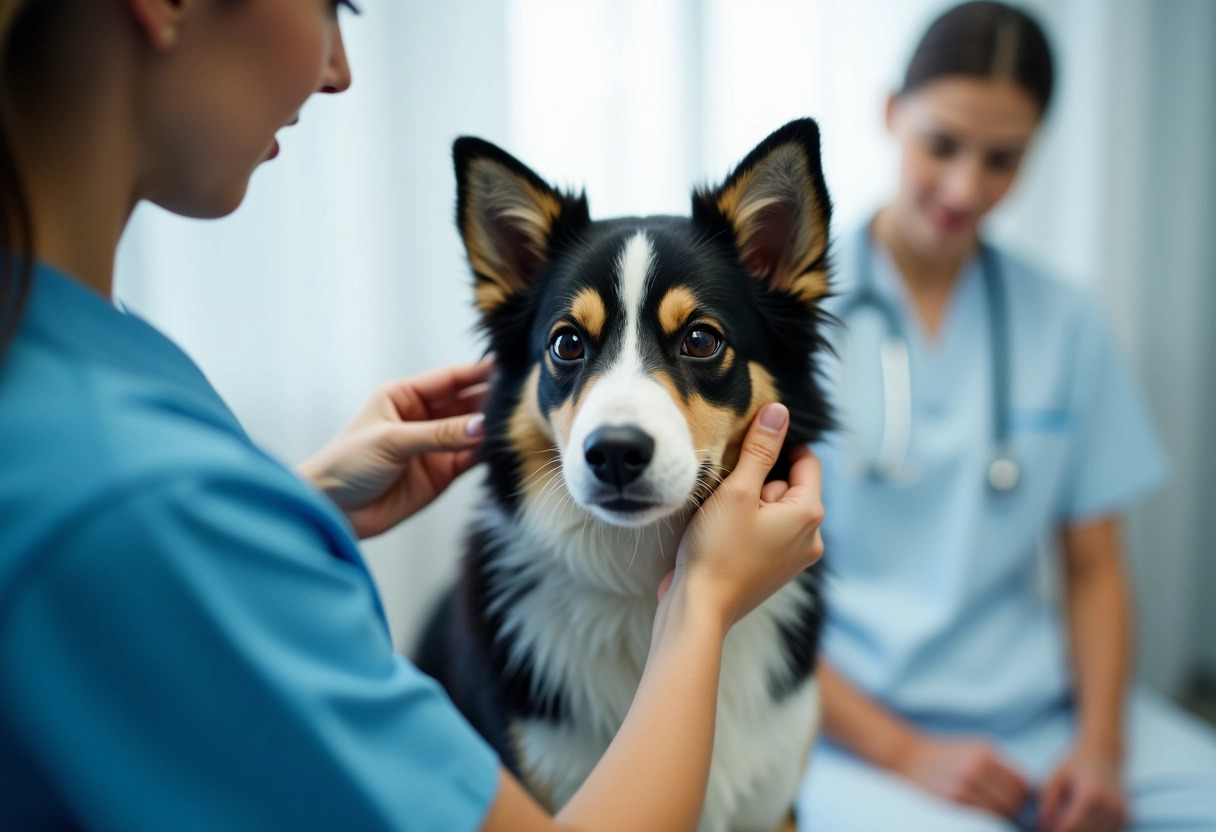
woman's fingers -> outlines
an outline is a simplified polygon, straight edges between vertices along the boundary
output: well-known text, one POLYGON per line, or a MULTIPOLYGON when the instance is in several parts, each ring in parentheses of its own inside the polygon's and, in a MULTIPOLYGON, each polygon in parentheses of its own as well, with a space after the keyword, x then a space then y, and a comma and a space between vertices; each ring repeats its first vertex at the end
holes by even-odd
POLYGON ((791 453, 791 464, 789 484, 789 489, 782 499, 787 500, 802 499, 805 493, 817 501, 820 495, 822 471, 819 459, 805 446, 799 446, 791 453))
POLYGON ((1015 790, 1011 790, 1008 784, 995 776, 990 776, 978 782, 978 788, 982 795, 985 806, 996 813, 1008 817, 1013 816, 1021 806, 1021 802, 1018 798, 1015 790))
POLYGON ((487 382, 481 382, 458 391, 454 396, 429 404, 428 408, 431 418, 443 418, 472 413, 481 409, 491 390, 491 384, 487 382))
POLYGON ((494 359, 488 358, 479 362, 462 364, 435 370, 415 376, 396 380, 383 385, 384 390, 404 418, 408 418, 416 401, 421 400, 428 410, 437 403, 455 398, 463 389, 488 381, 495 368, 494 359))
POLYGON ((768 474, 779 457, 789 423, 788 409, 782 404, 769 404, 761 410, 752 423, 743 440, 738 463, 722 484, 728 489, 743 494, 759 495, 768 474))
POLYGON ((770 503, 778 502, 789 488, 789 484, 785 481, 775 480, 765 484, 761 491, 761 499, 763 502, 770 503))
POLYGON ((484 418, 479 413, 472 416, 458 416, 422 422, 406 422, 393 426, 390 434, 392 454, 402 462, 420 454, 437 451, 459 451, 473 448, 480 444, 484 435, 484 418))
POLYGON ((990 767, 990 772, 986 780, 999 797, 1001 808, 1001 813, 1010 816, 1016 814, 1022 807, 1029 793, 1029 786, 1021 776, 997 757, 993 757, 990 767))
POLYGON ((1067 780, 1063 770, 1057 770, 1050 778, 1042 792, 1039 802, 1040 827, 1045 830, 1053 830, 1063 804, 1067 785, 1067 780))

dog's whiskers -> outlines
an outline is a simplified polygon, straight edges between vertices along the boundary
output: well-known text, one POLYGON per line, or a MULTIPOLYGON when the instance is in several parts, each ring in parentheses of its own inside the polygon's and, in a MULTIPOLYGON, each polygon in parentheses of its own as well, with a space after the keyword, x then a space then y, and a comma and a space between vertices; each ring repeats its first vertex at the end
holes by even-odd
POLYGON ((529 476, 527 480, 516 490, 512 496, 516 496, 526 491, 541 477, 545 475, 551 476, 556 472, 556 467, 560 464, 560 460, 553 460, 539 468, 529 476))
POLYGON ((627 566, 626 573, 627 575, 631 571, 632 565, 636 558, 640 546, 640 542, 643 529, 637 529, 635 536, 635 546, 633 554, 627 566))

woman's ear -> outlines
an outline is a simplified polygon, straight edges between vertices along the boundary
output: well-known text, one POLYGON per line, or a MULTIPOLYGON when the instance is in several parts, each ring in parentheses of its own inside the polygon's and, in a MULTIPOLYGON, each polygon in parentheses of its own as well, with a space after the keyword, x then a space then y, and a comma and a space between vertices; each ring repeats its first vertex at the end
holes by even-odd
POLYGON ((896 111, 899 101, 899 95, 892 93, 887 96, 884 114, 884 122, 886 127, 889 132, 894 133, 894 122, 896 115, 896 111))
POLYGON ((138 28, 148 44, 154 51, 163 52, 171 50, 177 43, 183 23, 196 6, 195 0, 127 0, 127 5, 138 28))

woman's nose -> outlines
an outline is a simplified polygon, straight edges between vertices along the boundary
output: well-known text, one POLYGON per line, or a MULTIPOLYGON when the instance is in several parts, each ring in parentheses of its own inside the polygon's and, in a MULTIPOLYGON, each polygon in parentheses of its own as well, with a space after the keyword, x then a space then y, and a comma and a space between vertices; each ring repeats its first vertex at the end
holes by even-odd
POLYGON ((326 93, 340 93, 345 91, 350 87, 352 80, 351 72, 348 62, 340 27, 335 26, 329 64, 322 77, 320 91, 326 93))
POLYGON ((948 170, 945 183, 945 201, 953 208, 960 210, 973 209, 979 205, 984 189, 984 171, 980 160, 964 157, 955 161, 948 170))

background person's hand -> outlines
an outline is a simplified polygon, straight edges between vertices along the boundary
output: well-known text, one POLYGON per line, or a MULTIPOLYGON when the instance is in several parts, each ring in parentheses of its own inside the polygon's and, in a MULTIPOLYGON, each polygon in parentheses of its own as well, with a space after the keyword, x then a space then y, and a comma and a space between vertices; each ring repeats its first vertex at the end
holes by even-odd
POLYGON ((488 393, 493 361, 486 361, 447 368, 382 384, 352 421, 320 451, 298 467, 298 472, 325 492, 345 514, 360 539, 382 533, 430 503, 476 461, 476 451, 484 432, 482 417, 476 413, 488 393))
POLYGON ((686 590, 721 615, 726 626, 733 624, 816 561, 824 553, 819 528, 824 515, 820 498, 821 472, 819 461, 803 446, 793 453, 789 482, 765 484, 764 479, 778 459, 788 427, 788 410, 781 404, 770 404, 757 415, 744 439, 738 464, 695 515, 682 539, 673 576, 669 576, 660 587, 660 597, 665 597, 674 582, 681 582, 686 590))
POLYGON ((1119 832, 1129 823, 1129 810, 1122 790, 1119 761, 1116 756, 1076 749, 1059 764, 1044 786, 1040 807, 1039 828, 1045 832, 1119 832))
POLYGON ((1005 817, 1014 817, 1020 812, 1031 794, 1031 788, 1026 779, 984 739, 939 739, 921 734, 916 736, 894 763, 894 772, 948 801, 981 809, 1005 817))

